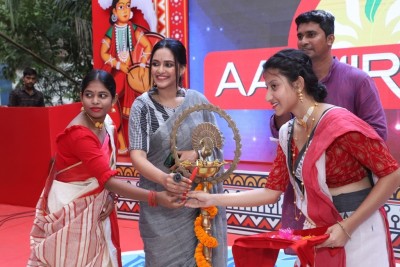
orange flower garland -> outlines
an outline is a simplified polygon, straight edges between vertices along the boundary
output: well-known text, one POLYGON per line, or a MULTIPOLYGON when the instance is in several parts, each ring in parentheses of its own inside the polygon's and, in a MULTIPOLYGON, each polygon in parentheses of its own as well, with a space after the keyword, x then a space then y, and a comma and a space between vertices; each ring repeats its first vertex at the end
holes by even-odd
MULTIPOLYGON (((195 250, 195 254, 194 256, 198 267, 210 267, 212 266, 208 263, 203 254, 203 250, 204 246, 211 248, 214 248, 218 246, 218 242, 216 238, 210 235, 203 229, 202 224, 202 215, 200 214, 195 220, 194 225, 194 229, 197 239, 198 237, 199 242, 195 250)), ((218 211, 217 207, 211 206, 212 207, 203 208, 201 209, 208 212, 210 216, 210 219, 213 219, 217 215, 218 211)), ((194 189, 197 191, 203 190, 203 186, 201 183, 194 189)))

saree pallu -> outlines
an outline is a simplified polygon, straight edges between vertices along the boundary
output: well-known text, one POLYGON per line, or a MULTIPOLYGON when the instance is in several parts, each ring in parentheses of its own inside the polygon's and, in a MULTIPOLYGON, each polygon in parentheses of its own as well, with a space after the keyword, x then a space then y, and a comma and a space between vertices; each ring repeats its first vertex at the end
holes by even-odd
MULTIPOLYGON (((111 240, 111 230, 110 217, 102 222, 98 220, 106 199, 108 195, 108 191, 104 190, 101 193, 84 197, 78 198, 63 206, 63 208, 51 213, 47 213, 43 208, 47 202, 44 196, 41 196, 36 208, 36 217, 30 235, 31 254, 27 266, 115 266, 119 266, 118 261, 118 253, 111 240)), ((110 216, 116 218, 115 212, 110 216)))
POLYGON ((274 267, 280 250, 283 249, 290 249, 296 255, 298 255, 300 267, 313 266, 334 267, 341 266, 343 258, 337 256, 342 253, 344 249, 340 248, 329 249, 331 248, 322 248, 316 253, 316 245, 323 243, 330 236, 325 234, 327 227, 316 228, 304 230, 294 230, 290 236, 282 235, 276 231, 237 238, 232 247, 232 251, 236 267, 274 267))
MULTIPOLYGON (((114 210, 106 220, 100 222, 99 217, 110 191, 100 188, 97 179, 93 177, 84 181, 72 182, 67 183, 55 180, 56 174, 74 175, 74 167, 78 166, 83 163, 81 161, 55 173, 54 162, 46 182, 45 186, 37 204, 35 217, 30 235, 30 245, 31 251, 27 266, 55 266, 59 267, 94 266, 105 266, 116 267, 121 265, 118 230, 116 211, 114 210)), ((111 141, 112 150, 110 164, 113 168, 115 162, 115 147, 111 141)), ((113 140, 113 128, 105 124, 111 140, 113 140)))
MULTIPOLYGON (((194 222, 201 209, 193 209, 184 207, 176 209, 170 209, 158 206, 156 207, 149 207, 147 202, 141 202, 139 224, 140 231, 144 244, 145 258, 146 266, 153 267, 181 267, 196 266, 194 254, 198 241, 195 235, 194 228, 194 222)), ((150 140, 149 152, 147 156, 150 162, 163 171, 168 173, 169 169, 162 164, 171 152, 170 136, 171 130, 176 119, 184 110, 197 104, 208 103, 204 96, 193 90, 187 90, 185 99, 172 116, 161 126, 157 130, 150 140)), ((218 241, 218 247, 213 249, 212 262, 214 267, 226 266, 227 262, 227 244, 226 235, 227 231, 226 222, 226 213, 224 207, 218 207, 218 214, 212 221, 212 235, 216 237, 218 241)), ((191 137, 192 130, 198 125, 203 122, 208 122, 215 123, 215 118, 211 112, 206 111, 192 112, 179 127, 177 135, 177 150, 192 150, 191 137)), ((140 178, 140 187, 151 190, 161 191, 165 189, 159 184, 153 182, 142 176, 140 178)), ((213 185, 211 193, 222 193, 223 189, 222 184, 213 185)), ((217 157, 221 160, 223 154, 219 150, 217 157)), ((141 97, 149 97, 146 92, 141 97)), ((193 184, 193 189, 196 185, 197 184, 193 184)))
MULTIPOLYGON (((376 139, 380 138, 373 129, 363 121, 348 111, 342 108, 335 107, 329 110, 322 116, 315 129, 315 133, 302 160, 299 164, 300 168, 295 171, 303 178, 305 191, 304 192, 304 200, 297 198, 296 205, 302 212, 306 218, 303 229, 319 227, 328 227, 335 224, 338 221, 342 221, 344 217, 344 213, 339 213, 334 204, 326 182, 325 157, 325 151, 336 138, 348 132, 355 131, 360 132, 370 138, 376 139)), ((352 234, 352 238, 346 244, 344 248, 345 252, 345 261, 341 266, 387 266, 394 267, 395 263, 386 215, 382 208, 376 211, 355 230, 352 234)), ((288 151, 288 145, 290 132, 289 128, 293 120, 282 126, 280 133, 280 144, 287 157, 292 156, 288 151)), ((290 180, 297 195, 302 195, 301 190, 292 176, 290 180)), ((352 213, 347 212, 348 215, 352 213)))

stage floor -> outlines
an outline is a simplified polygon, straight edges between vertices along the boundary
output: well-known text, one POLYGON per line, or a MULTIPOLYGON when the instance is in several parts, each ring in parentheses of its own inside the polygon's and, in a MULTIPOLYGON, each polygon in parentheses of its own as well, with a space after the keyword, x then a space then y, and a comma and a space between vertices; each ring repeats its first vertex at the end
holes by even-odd
MULTIPOLYGON (((0 204, 0 266, 11 266, 15 267, 22 266, 26 266, 27 260, 29 256, 29 236, 34 216, 34 208, 0 204)), ((120 219, 118 221, 120 233, 121 247, 123 254, 123 259, 124 267, 143 266, 144 261, 143 256, 143 244, 139 233, 137 221, 120 219)), ((228 244, 230 247, 239 235, 228 234, 228 244)))
MULTIPOLYGON (((26 266, 27 260, 29 256, 29 235, 31 228, 34 215, 34 210, 33 208, 0 204, 0 266, 11 266, 16 267, 21 266, 26 266)), ((144 261, 143 244, 139 234, 137 221, 118 219, 120 232, 123 267, 140 267, 144 266, 144 261)), ((286 267, 293 266, 295 257, 286 255, 282 252, 279 256, 276 267, 286 267)), ((230 247, 239 235, 228 234, 228 246, 229 256, 227 264, 228 267, 235 267, 230 247)), ((395 266, 400 267, 400 262, 395 266)))
MULTIPOLYGON (((144 259, 144 255, 143 251, 131 251, 127 252, 123 252, 122 255, 122 261, 123 267, 143 267, 145 262, 144 259)), ((275 267, 293 267, 296 258, 295 256, 285 255, 283 251, 280 251, 275 267)), ((228 247, 228 254, 227 267, 233 267, 235 266, 232 254, 231 247, 228 247)))

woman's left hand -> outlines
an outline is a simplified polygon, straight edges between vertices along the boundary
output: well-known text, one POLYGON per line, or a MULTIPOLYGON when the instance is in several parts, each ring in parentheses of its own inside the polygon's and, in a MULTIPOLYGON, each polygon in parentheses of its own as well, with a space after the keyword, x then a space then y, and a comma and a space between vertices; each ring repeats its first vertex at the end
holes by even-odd
MULTIPOLYGON (((180 162, 187 161, 188 161, 193 164, 196 163, 197 158, 198 160, 198 155, 196 151, 194 150, 189 150, 185 151, 177 151, 177 152, 179 159, 180 162)), ((171 171, 175 171, 179 166, 176 164, 170 168, 171 171)))
POLYGON ((109 194, 103 206, 102 211, 99 217, 100 221, 102 221, 109 217, 109 216, 111 213, 115 208, 114 201, 113 197, 109 194))
POLYGON ((326 234, 330 235, 328 239, 324 242, 321 244, 317 246, 317 248, 324 247, 334 248, 337 247, 344 247, 347 242, 349 239, 348 235, 346 233, 341 227, 338 223, 336 223, 327 229, 326 234))
POLYGON ((162 191, 160 192, 156 192, 156 200, 158 204, 167 208, 173 209, 182 207, 184 204, 184 199, 181 199, 181 197, 170 193, 167 191, 162 191))
POLYGON ((184 161, 186 160, 192 162, 190 163, 195 163, 198 158, 198 155, 196 151, 194 150, 189 150, 187 151, 177 151, 178 156, 180 161, 184 161))

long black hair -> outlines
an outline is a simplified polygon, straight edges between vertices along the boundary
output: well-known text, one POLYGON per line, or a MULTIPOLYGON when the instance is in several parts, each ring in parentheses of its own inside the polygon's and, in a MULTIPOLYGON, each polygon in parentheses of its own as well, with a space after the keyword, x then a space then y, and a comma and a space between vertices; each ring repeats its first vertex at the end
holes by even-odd
MULTIPOLYGON (((155 44, 152 50, 150 60, 150 72, 151 74, 152 67, 153 57, 155 53, 158 49, 164 48, 168 48, 174 56, 174 60, 176 69, 176 75, 177 87, 182 86, 182 78, 180 74, 179 70, 181 66, 186 66, 187 64, 186 49, 184 45, 178 40, 170 38, 165 38, 155 44)), ((149 82, 151 85, 151 76, 150 74, 149 82)))
POLYGON ((297 80, 301 76, 304 80, 305 86, 305 90, 307 94, 313 97, 315 101, 319 102, 323 102, 327 95, 327 91, 325 86, 321 83, 319 81, 312 68, 312 62, 309 56, 302 51, 294 49, 285 49, 278 52, 268 59, 263 65, 263 74, 269 69, 277 69, 279 73, 283 75, 292 83, 297 80))
POLYGON ((92 81, 97 81, 101 82, 110 93, 112 96, 112 98, 115 98, 116 94, 116 84, 114 79, 112 75, 109 73, 103 70, 96 69, 92 69, 84 78, 82 81, 81 86, 81 95, 87 87, 92 81))

